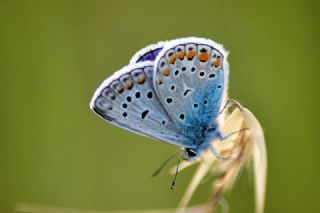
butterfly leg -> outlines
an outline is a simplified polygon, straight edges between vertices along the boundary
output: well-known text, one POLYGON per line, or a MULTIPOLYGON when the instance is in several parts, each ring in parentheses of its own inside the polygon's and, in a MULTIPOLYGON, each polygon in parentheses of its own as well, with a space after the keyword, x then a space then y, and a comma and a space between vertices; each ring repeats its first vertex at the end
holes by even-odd
POLYGON ((205 138, 204 147, 206 148, 208 147, 216 158, 218 159, 225 160, 230 159, 227 157, 221 156, 218 152, 214 145, 214 143, 212 143, 212 139, 215 138, 220 140, 221 141, 224 136, 218 128, 214 127, 213 126, 213 131, 209 132, 208 133, 206 140, 205 138))
POLYGON ((231 159, 229 157, 225 157, 220 155, 212 143, 211 143, 209 147, 214 156, 218 159, 225 160, 231 159))
MULTIPOLYGON (((237 131, 230 133, 226 135, 225 135, 219 131, 219 132, 216 133, 217 138, 221 141, 222 141, 232 136, 241 132, 250 129, 248 128, 243 128, 245 129, 241 129, 237 131)), ((212 144, 211 142, 209 147, 212 152, 215 156, 216 157, 219 159, 225 160, 230 159, 229 157, 225 157, 220 155, 219 154, 215 147, 213 143, 212 144)))
MULTIPOLYGON (((230 103, 231 105, 229 106, 236 106, 241 112, 243 109, 239 102, 233 99, 228 99, 226 103, 222 109, 219 113, 219 115, 223 113, 223 111, 227 108, 230 103)), ((232 136, 241 132, 250 129, 248 128, 244 128, 239 130, 225 135, 221 133, 218 133, 218 138, 222 141, 232 136)))
POLYGON ((222 141, 230 137, 243 131, 249 130, 249 128, 244 128, 242 129, 241 129, 237 131, 224 135, 220 134, 219 138, 220 140, 221 141, 222 141))

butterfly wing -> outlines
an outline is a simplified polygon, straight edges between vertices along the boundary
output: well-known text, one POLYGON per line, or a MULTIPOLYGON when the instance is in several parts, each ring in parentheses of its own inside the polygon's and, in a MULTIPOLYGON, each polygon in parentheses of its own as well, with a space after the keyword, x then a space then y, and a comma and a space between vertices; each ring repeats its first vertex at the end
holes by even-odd
POLYGON ((145 61, 154 61, 159 53, 167 42, 157 42, 159 43, 149 45, 146 47, 140 50, 131 58, 130 63, 131 64, 132 64, 145 61))
POLYGON ((90 104, 92 110, 105 120, 117 126, 139 134, 156 138, 167 142, 173 144, 181 146, 187 143, 186 141, 190 141, 188 137, 181 135, 177 127, 168 116, 153 88, 153 62, 141 62, 143 63, 132 64, 122 69, 104 81, 95 93, 90 104))
POLYGON ((227 53, 222 46, 208 39, 194 38, 186 38, 184 39, 178 39, 165 46, 158 55, 154 63, 154 87, 159 97, 161 102, 172 120, 179 128, 182 133, 188 135, 196 141, 204 137, 204 131, 210 127, 215 128, 217 124, 215 121, 221 107, 221 102, 225 87, 227 86, 228 66, 226 59, 227 53))

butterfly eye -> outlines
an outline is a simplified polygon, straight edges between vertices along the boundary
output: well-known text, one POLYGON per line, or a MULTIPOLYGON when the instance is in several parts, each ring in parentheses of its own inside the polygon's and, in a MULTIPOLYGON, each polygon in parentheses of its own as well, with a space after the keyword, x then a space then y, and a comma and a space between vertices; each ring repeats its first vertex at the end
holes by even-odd
POLYGON ((196 151, 196 150, 190 148, 186 148, 185 151, 186 155, 188 159, 196 157, 198 155, 196 151))

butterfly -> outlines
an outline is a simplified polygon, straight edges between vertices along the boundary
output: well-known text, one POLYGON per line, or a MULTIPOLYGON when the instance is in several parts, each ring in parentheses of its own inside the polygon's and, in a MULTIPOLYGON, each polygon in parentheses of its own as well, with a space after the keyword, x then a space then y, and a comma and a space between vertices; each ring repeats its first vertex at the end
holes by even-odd
POLYGON ((95 92, 90 104, 90 108, 103 119, 116 126, 138 134, 158 139, 167 143, 183 147, 185 159, 190 161, 198 157, 203 151, 210 149, 215 155, 219 156, 211 142, 214 139, 223 140, 226 136, 220 129, 218 119, 226 98, 229 70, 227 59, 228 52, 219 44, 209 39, 194 37, 188 37, 168 41, 160 42, 148 46, 139 51, 133 56, 128 65, 116 72, 102 83, 95 92))

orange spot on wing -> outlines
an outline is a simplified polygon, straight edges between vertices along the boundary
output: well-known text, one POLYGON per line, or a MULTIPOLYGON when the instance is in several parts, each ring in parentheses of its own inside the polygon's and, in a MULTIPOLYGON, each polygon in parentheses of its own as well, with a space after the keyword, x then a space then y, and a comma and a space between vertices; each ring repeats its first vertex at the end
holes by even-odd
POLYGON ((129 89, 130 90, 133 86, 133 82, 131 80, 127 80, 129 81, 125 82, 125 89, 129 89))
POLYGON ((169 68, 167 67, 165 68, 164 68, 162 72, 164 76, 169 76, 170 72, 169 68))
POLYGON ((117 87, 117 89, 116 89, 119 94, 121 94, 124 90, 124 88, 122 87, 117 87))
POLYGON ((144 83, 145 79, 145 76, 139 76, 139 78, 137 80, 138 84, 140 84, 144 83))
POLYGON ((174 64, 174 63, 176 59, 177 58, 173 55, 174 56, 169 57, 169 62, 170 64, 174 64))
POLYGON ((219 59, 215 59, 217 60, 213 61, 212 66, 219 67, 221 64, 221 60, 219 59))
POLYGON ((208 60, 209 54, 206 52, 201 52, 199 55, 199 60, 202 62, 204 62, 208 60))
POLYGON ((178 58, 181 60, 183 59, 185 55, 184 51, 181 51, 177 53, 178 58))
POLYGON ((193 58, 195 55, 195 51, 191 50, 193 51, 189 51, 187 55, 187 56, 189 60, 193 59, 193 58))

